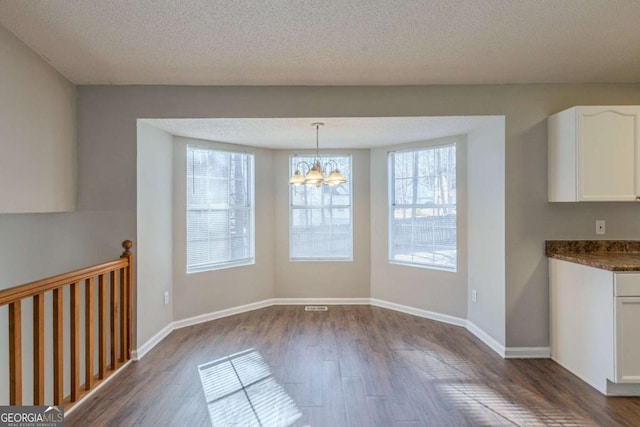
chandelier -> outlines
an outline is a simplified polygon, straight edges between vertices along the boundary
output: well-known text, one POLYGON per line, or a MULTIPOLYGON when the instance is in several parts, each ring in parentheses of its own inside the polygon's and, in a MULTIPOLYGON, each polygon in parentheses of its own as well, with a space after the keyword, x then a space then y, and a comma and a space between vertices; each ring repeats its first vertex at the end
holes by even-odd
POLYGON ((316 153, 315 158, 312 164, 302 161, 298 162, 294 175, 290 179, 289 184, 296 186, 304 184, 319 187, 323 184, 332 186, 346 183, 346 179, 340 172, 335 161, 330 160, 321 165, 319 153, 319 127, 325 123, 317 122, 310 124, 316 128, 316 153), (303 175, 300 169, 306 169, 306 173, 303 175), (330 172, 326 176, 326 170, 330 172))

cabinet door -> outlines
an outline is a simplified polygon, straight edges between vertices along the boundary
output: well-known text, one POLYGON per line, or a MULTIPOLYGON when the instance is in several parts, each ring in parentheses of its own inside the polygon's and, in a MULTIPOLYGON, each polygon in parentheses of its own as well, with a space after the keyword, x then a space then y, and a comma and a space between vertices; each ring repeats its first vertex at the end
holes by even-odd
POLYGON ((638 155, 636 151, 638 134, 638 107, 580 107, 578 111, 578 201, 626 201, 635 200, 638 193, 638 155))
POLYGON ((640 297, 616 297, 616 315, 615 372, 616 382, 621 383, 640 383, 640 297))

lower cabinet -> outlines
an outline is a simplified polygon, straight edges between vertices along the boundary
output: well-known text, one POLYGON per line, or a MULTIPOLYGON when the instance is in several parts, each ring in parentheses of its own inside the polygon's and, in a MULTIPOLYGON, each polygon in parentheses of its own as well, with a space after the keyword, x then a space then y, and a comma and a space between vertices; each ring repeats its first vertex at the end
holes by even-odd
POLYGON ((550 281, 551 341, 551 355, 552 359, 606 395, 640 396, 640 272, 614 272, 551 258, 549 262, 550 281))
POLYGON ((615 353, 616 351, 615 364, 615 381, 621 383, 640 383, 640 296, 633 297, 616 297, 616 322, 615 326, 616 334, 615 353))

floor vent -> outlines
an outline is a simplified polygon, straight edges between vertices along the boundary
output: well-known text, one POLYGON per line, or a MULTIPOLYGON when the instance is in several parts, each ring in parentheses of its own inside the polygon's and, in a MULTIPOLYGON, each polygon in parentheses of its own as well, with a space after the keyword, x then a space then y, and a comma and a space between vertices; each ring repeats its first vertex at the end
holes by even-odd
POLYGON ((328 311, 328 307, 326 306, 305 306, 305 311, 328 311))

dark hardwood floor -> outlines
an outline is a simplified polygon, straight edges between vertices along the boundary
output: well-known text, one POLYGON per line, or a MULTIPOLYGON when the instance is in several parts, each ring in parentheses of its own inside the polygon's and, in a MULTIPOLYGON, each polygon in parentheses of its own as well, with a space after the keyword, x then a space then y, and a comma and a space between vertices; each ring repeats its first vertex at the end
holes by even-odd
MULTIPOLYGON (((328 312, 305 312, 303 306, 274 306, 174 331, 139 362, 134 362, 66 418, 64 426, 211 426, 198 366, 249 349, 254 349, 271 369, 272 377, 293 400, 301 416, 291 425, 320 427, 349 426, 525 426, 538 425, 561 426, 640 426, 640 398, 606 398, 551 360, 504 360, 462 328, 371 306, 330 306, 328 312)), ((258 390, 247 387, 246 393, 240 391, 234 396, 254 398, 251 408, 265 405, 277 410, 282 401, 259 400, 258 390)))

